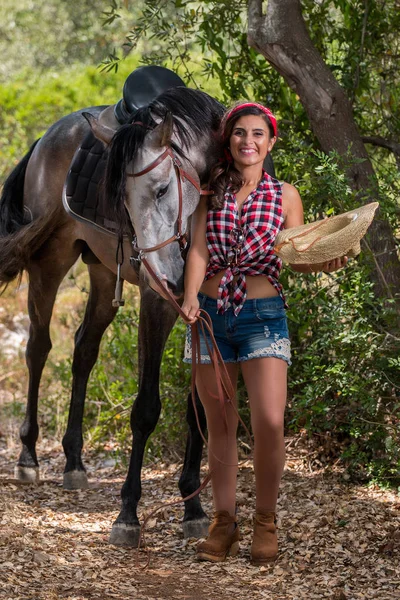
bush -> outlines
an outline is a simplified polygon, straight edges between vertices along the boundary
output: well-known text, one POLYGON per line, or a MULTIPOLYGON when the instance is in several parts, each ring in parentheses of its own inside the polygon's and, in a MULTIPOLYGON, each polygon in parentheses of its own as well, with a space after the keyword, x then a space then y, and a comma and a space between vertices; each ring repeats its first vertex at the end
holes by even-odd
POLYGON ((102 73, 94 66, 73 65, 58 72, 48 72, 46 76, 24 72, 19 73, 10 83, 0 86, 0 141, 2 148, 0 160, 0 185, 11 170, 27 152, 30 145, 48 129, 57 120, 78 109, 91 106, 113 104, 121 98, 123 85, 128 74, 135 69, 138 63, 137 55, 124 62, 117 74, 102 73))
MULTIPOLYGON (((400 420, 400 386, 398 316, 390 300, 376 298, 370 274, 373 257, 369 255, 364 244, 363 252, 357 259, 351 260, 345 269, 334 274, 303 275, 284 270, 282 279, 289 303, 288 317, 293 349, 293 364, 289 372, 290 398, 287 419, 288 430, 297 431, 301 428, 322 441, 322 451, 328 461, 340 457, 355 477, 372 479, 395 484, 400 483, 400 441, 398 435, 400 420)), ((351 164, 351 155, 344 159, 333 153, 326 155, 318 151, 311 154, 300 144, 297 160, 293 162, 285 156, 284 169, 292 169, 291 173, 303 195, 307 222, 360 205, 347 186, 346 170, 351 164)), ((399 178, 393 178, 391 187, 381 184, 380 212, 396 226, 396 197, 399 187, 399 178)), ((296 145, 296 135, 290 135, 290 144, 296 145)))
MULTIPOLYGON (((368 257, 365 253, 359 258, 351 261, 345 270, 332 274, 303 275, 284 268, 281 279, 287 292, 289 326, 292 340, 293 364, 289 371, 289 398, 286 424, 288 433, 302 431, 321 441, 320 459, 328 464, 341 459, 353 477, 400 484, 400 446, 398 437, 400 406, 399 392, 400 384, 399 337, 393 334, 392 309, 389 301, 377 301, 369 274, 368 257)), ((137 339, 138 317, 137 291, 130 287, 127 305, 119 312, 104 338, 99 359, 89 382, 85 421, 90 445, 97 447, 105 444, 116 457, 124 460, 130 448, 131 437, 129 415, 137 389, 137 339)), ((161 376, 162 414, 158 425, 148 444, 148 458, 173 453, 183 458, 185 431, 186 396, 190 386, 190 370, 182 364, 184 325, 179 319, 169 338, 164 355, 161 376)), ((312 220, 333 212, 336 202, 346 209, 355 204, 336 156, 314 155, 305 157, 299 153, 298 168, 307 163, 309 169, 297 182, 305 198, 306 220, 312 220)), ((55 374, 69 394, 70 386, 70 360, 57 365, 55 374)), ((249 426, 249 411, 244 388, 239 386, 240 414, 249 426)), ((245 449, 247 440, 242 431, 242 441, 245 449)))
MULTIPOLYGON (((289 377, 290 396, 287 420, 288 431, 306 430, 308 434, 322 439, 327 460, 342 459, 354 475, 395 483, 400 479, 399 429, 400 387, 399 337, 394 328, 390 302, 376 299, 369 274, 368 256, 365 252, 360 260, 354 261, 342 272, 331 275, 299 275, 285 269, 282 276, 290 307, 288 314, 291 332, 294 358, 289 377)), ((137 64, 137 57, 122 63, 117 75, 104 74, 92 67, 73 66, 58 74, 50 73, 39 78, 22 74, 0 89, 0 142, 3 150, 0 160, 0 181, 27 150, 29 145, 55 120, 79 107, 116 102, 121 96, 123 82, 137 64)), ((89 382, 85 422, 90 443, 95 446, 105 443, 117 455, 125 456, 130 444, 129 413, 137 388, 137 299, 133 291, 131 308, 125 307, 117 316, 104 338, 99 359, 89 382)), ((314 140, 310 132, 286 125, 274 154, 278 176, 296 185, 302 195, 305 207, 306 222, 349 209, 360 203, 351 192, 347 183, 346 172, 352 158, 310 151, 314 140)), ((149 456, 159 455, 169 449, 183 454, 186 402, 190 372, 181 362, 184 333, 183 323, 177 323, 166 346, 161 376, 162 416, 148 447, 149 456)), ((382 167, 380 209, 398 232, 398 205, 399 177, 391 168, 389 176, 382 167)), ((57 378, 68 397, 71 389, 70 358, 52 363, 52 377, 57 378)), ((241 414, 248 424, 249 418, 245 395, 240 388, 241 414)), ((60 423, 50 419, 49 427, 59 429, 60 423)), ((65 406, 59 418, 65 421, 65 406)))
POLYGON ((289 319, 293 352, 293 363, 289 377, 290 399, 287 418, 289 430, 298 431, 301 427, 311 435, 322 437, 323 454, 331 460, 341 456, 354 477, 400 482, 400 448, 397 433, 399 429, 400 399, 398 394, 400 379, 398 357, 400 345, 384 328, 391 309, 376 301, 367 269, 354 261, 341 274, 316 276, 308 275, 300 280, 289 275, 291 283, 289 319))

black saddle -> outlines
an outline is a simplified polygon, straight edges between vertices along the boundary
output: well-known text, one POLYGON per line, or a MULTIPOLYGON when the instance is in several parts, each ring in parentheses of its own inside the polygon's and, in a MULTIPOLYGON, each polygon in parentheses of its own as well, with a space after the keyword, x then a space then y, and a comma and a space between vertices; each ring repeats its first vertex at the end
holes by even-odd
POLYGON ((114 112, 116 118, 121 125, 128 122, 134 112, 140 108, 147 105, 161 93, 173 87, 186 86, 178 75, 166 68, 157 66, 144 66, 138 68, 129 75, 124 84, 123 91, 123 98, 115 105, 114 112))
MULTIPOLYGON (((72 217, 91 225, 102 231, 115 235, 118 230, 118 226, 110 217, 111 212, 107 206, 107 201, 99 192, 99 185, 104 174, 106 161, 105 144, 96 138, 93 133, 89 132, 75 153, 68 172, 63 191, 63 201, 65 209, 72 217)), ((123 89, 123 98, 114 106, 114 113, 121 126, 130 120, 137 109, 146 106, 160 94, 170 88, 185 85, 179 76, 168 69, 157 66, 143 66, 132 72, 126 80, 123 89)), ((130 237, 133 232, 129 230, 124 233, 130 237)))

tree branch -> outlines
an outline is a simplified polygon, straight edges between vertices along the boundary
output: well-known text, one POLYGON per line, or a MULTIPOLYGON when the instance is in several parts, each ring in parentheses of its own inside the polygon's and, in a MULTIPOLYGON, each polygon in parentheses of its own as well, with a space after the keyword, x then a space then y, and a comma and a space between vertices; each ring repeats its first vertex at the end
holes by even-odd
POLYGON ((400 171, 400 143, 393 140, 388 140, 380 136, 362 136, 362 140, 365 144, 369 144, 377 146, 382 147, 391 151, 395 156, 396 164, 399 171, 400 171))
POLYGON ((362 31, 361 37, 360 54, 359 61, 357 62, 353 92, 352 97, 352 104, 354 103, 355 95, 359 84, 360 72, 360 63, 362 62, 364 55, 364 47, 366 31, 367 27, 368 15, 368 0, 364 0, 364 11, 362 31))
POLYGON ((362 136, 362 142, 385 148, 391 151, 395 154, 400 156, 400 143, 393 140, 389 140, 380 136, 362 136))

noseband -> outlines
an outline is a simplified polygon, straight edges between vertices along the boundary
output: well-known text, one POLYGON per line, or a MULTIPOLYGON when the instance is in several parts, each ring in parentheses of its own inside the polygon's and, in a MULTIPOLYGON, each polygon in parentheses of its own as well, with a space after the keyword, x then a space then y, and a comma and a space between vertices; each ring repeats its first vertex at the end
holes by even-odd
POLYGON ((182 164, 178 157, 174 154, 172 148, 168 146, 162 154, 140 172, 132 174, 127 173, 127 177, 139 177, 148 173, 158 166, 169 156, 171 157, 177 178, 178 190, 178 206, 177 233, 166 240, 152 247, 140 248, 134 240, 133 244, 133 248, 138 254, 137 261, 142 261, 146 253, 156 251, 175 241, 178 242, 182 251, 187 247, 187 234, 182 232, 182 212, 183 206, 182 183, 186 180, 190 182, 200 194, 207 193, 202 191, 198 182, 182 168, 182 164))

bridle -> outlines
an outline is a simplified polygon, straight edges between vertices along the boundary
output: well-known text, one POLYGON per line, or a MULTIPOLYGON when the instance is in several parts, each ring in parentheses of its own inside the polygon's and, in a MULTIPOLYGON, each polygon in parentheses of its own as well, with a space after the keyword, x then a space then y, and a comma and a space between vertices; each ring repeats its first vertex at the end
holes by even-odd
POLYGON ((159 156, 144 169, 136 173, 131 174, 127 172, 127 177, 137 178, 150 172, 162 163, 168 156, 171 157, 177 178, 178 190, 178 206, 177 229, 177 233, 166 240, 158 244, 151 247, 142 248, 138 246, 135 239, 132 244, 134 251, 138 253, 138 257, 133 259, 135 262, 144 260, 146 253, 156 251, 175 241, 179 243, 182 252, 187 248, 187 232, 182 232, 182 218, 183 202, 182 183, 186 180, 190 182, 201 195, 206 195, 211 193, 206 190, 202 190, 199 183, 186 171, 182 167, 182 163, 169 145, 160 156, 159 156))
POLYGON ((146 257, 148 253, 156 251, 175 241, 179 243, 182 252, 187 248, 187 232, 182 232, 183 193, 182 188, 182 183, 186 180, 190 182, 201 195, 211 195, 213 192, 201 189, 199 181, 196 181, 188 172, 183 169, 182 163, 176 155, 169 145, 155 160, 142 170, 136 173, 127 173, 127 177, 137 178, 150 172, 158 166, 169 156, 172 160, 176 175, 178 187, 178 204, 177 233, 166 240, 151 247, 138 247, 136 239, 136 234, 132 243, 133 250, 137 253, 137 257, 130 257, 130 264, 135 268, 139 262, 143 264, 149 274, 158 286, 163 289, 170 302, 186 322, 188 321, 186 316, 183 312, 168 288, 151 266, 146 257))

